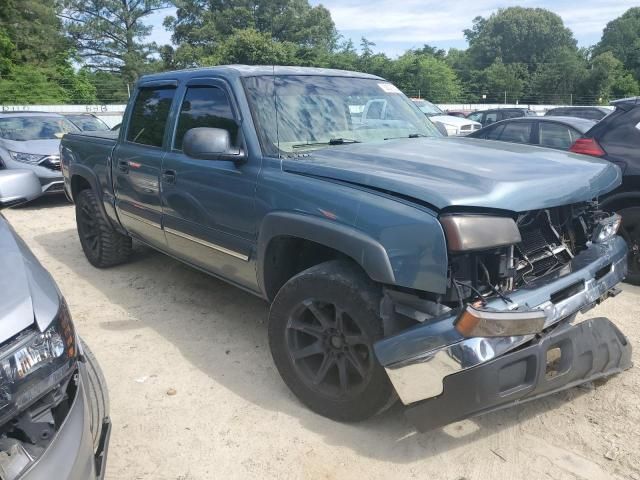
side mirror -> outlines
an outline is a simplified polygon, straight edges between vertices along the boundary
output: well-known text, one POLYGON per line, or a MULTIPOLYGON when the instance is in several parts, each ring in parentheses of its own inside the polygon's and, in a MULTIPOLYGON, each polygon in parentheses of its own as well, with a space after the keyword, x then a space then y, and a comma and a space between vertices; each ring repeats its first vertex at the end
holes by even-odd
POLYGON ((38 178, 34 172, 30 170, 15 169, 17 170, 4 170, 0 171, 0 209, 6 208, 30 201, 42 195, 42 187, 38 178))
POLYGON ((183 140, 183 150, 186 155, 195 158, 209 160, 225 160, 237 162, 241 162, 245 159, 245 155, 242 149, 235 148, 231 146, 231 138, 228 130, 217 128, 198 127, 188 130, 185 134, 183 140))

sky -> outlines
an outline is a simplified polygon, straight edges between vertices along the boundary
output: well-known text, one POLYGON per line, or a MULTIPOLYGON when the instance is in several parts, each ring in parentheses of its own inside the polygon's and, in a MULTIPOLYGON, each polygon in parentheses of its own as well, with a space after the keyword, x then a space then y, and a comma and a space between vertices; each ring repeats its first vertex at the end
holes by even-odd
MULTIPOLYGON (((468 47, 463 35, 463 29, 472 27, 472 20, 477 16, 486 17, 498 9, 511 6, 536 7, 546 8, 560 15, 566 26, 572 30, 580 46, 589 46, 598 42, 606 24, 633 6, 638 6, 638 0, 523 0, 516 2, 492 0, 402 0, 398 1, 384 0, 309 0, 312 5, 321 4, 328 8, 339 32, 346 39, 351 38, 357 45, 363 36, 375 43, 374 51, 383 52, 392 57, 396 57, 408 49, 421 47, 424 43, 444 49, 468 47)), ((175 9, 168 9, 156 13, 150 19, 153 29, 150 40, 162 44, 170 43, 170 33, 164 30, 162 23, 165 16, 173 14, 175 9)))

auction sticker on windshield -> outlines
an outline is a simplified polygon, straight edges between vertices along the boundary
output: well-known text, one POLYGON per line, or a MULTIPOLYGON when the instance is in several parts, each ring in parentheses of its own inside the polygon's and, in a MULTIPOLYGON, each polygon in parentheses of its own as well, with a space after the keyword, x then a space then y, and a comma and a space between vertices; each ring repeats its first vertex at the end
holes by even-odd
POLYGON ((386 93, 401 93, 401 91, 394 85, 390 83, 378 83, 378 86, 386 93))

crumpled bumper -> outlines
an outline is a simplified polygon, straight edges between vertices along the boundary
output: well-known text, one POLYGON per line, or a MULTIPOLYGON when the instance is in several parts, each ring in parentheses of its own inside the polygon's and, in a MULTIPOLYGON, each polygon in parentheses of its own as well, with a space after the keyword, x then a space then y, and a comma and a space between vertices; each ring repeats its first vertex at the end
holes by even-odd
MULTIPOLYGON (((426 405, 434 405, 435 397, 450 398, 445 386, 456 377, 468 375, 466 390, 463 396, 473 402, 484 387, 485 377, 481 374, 466 374, 467 370, 479 371, 496 359, 506 358, 508 353, 534 339, 535 335, 522 335, 498 337, 463 337, 453 326, 459 312, 452 312, 377 342, 374 346, 376 356, 387 372, 402 402, 408 405, 420 402, 420 411, 431 408, 426 405)), ((585 311, 607 297, 613 287, 624 279, 627 270, 626 255, 627 248, 622 238, 617 237, 606 243, 593 245, 574 257, 569 267, 539 280, 510 294, 512 305, 500 299, 491 300, 486 307, 506 311, 516 308, 540 309, 545 311, 546 319, 544 327, 547 333, 553 326, 581 311, 585 311)), ((472 404, 462 417, 497 407, 489 402, 485 405, 472 404)), ((578 381, 571 375, 561 375, 556 382, 565 384, 567 388, 576 382, 590 380, 588 374, 578 381)), ((437 416, 446 421, 438 407, 428 416, 437 416)), ((568 335, 577 335, 578 331, 570 329, 568 335)), ((539 358, 546 358, 542 349, 539 358)), ((424 428, 431 428, 425 420, 424 428)), ((537 348, 544 349, 542 341, 537 348)), ((554 382, 553 391, 559 390, 554 382)), ((416 414, 409 414, 416 421, 416 414)), ((445 423, 455 420, 451 417, 445 423)), ((539 372, 529 371, 529 375, 539 372)))
POLYGON ((573 326, 566 323, 558 326, 553 332, 528 347, 504 355, 484 364, 444 378, 444 392, 437 397, 412 404, 406 411, 407 418, 421 431, 437 428, 462 419, 532 400, 590 381, 618 373, 631 367, 631 345, 623 334, 607 318, 594 318, 573 326))

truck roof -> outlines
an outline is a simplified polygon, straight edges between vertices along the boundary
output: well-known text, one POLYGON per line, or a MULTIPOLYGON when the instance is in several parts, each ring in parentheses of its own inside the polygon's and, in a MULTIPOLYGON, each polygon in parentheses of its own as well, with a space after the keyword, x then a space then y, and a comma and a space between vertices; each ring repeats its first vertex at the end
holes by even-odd
POLYGON ((182 80, 209 74, 212 75, 223 75, 229 77, 248 77, 268 75, 298 75, 335 76, 357 78, 363 78, 383 80, 381 77, 360 72, 323 68, 288 66, 258 65, 221 65, 223 66, 195 68, 145 75, 139 81, 144 82, 159 80, 182 80))

